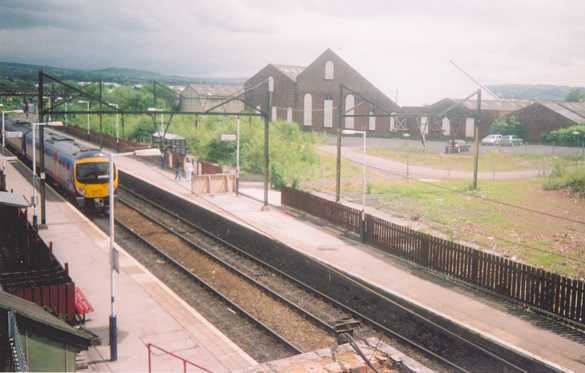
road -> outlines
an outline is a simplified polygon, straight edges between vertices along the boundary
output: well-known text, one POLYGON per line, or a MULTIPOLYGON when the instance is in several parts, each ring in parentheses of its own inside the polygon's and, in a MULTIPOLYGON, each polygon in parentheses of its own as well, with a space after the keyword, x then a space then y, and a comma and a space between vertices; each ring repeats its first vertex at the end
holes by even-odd
MULTIPOLYGON (((420 179, 470 179, 474 176, 472 172, 447 170, 421 166, 408 165, 408 177, 420 179)), ((405 163, 385 158, 367 155, 366 160, 368 167, 384 173, 392 178, 401 179, 406 177, 407 167, 405 163)), ((516 171, 496 172, 497 173, 488 172, 478 172, 478 179, 485 180, 507 180, 522 179, 540 176, 542 170, 520 170, 516 171)), ((363 164, 363 157, 361 147, 346 146, 342 146, 342 158, 346 159, 359 164, 363 164)), ((332 145, 324 145, 317 147, 323 152, 334 155, 336 154, 336 147, 332 145)))
MULTIPOLYGON (((511 147, 499 146, 495 147, 491 146, 480 146, 480 153, 487 153, 496 150, 503 153, 549 156, 581 156, 585 151, 583 148, 536 144, 523 145, 511 147)), ((408 149, 412 150, 423 149, 420 140, 414 139, 384 138, 367 138, 367 146, 373 148, 385 148, 399 150, 403 150, 408 149)), ((429 140, 426 148, 429 153, 443 153, 447 141, 429 140)), ((343 141, 343 147, 362 147, 362 137, 355 136, 344 136, 343 141)), ((336 145, 336 136, 329 135, 326 140, 327 145, 336 145)))

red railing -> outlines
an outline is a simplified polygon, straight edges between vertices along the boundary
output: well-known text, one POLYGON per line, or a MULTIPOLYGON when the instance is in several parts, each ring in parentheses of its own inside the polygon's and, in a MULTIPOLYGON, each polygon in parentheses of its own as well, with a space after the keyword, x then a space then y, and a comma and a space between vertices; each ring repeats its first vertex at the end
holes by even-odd
POLYGON ((183 367, 183 372, 186 373, 187 371, 187 365, 190 365, 204 372, 213 373, 213 372, 190 361, 177 355, 151 343, 147 343, 148 357, 148 372, 151 373, 152 371, 152 349, 154 348, 175 358, 182 361, 183 367))

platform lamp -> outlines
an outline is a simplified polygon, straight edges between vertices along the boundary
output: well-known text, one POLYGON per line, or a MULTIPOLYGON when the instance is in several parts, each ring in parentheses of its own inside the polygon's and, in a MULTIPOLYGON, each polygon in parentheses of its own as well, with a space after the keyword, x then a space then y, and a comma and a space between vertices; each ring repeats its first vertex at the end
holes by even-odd
POLYGON ((24 111, 19 109, 17 110, 13 110, 3 111, 1 112, 2 116, 2 147, 5 148, 5 114, 10 113, 23 113, 24 111))
MULTIPOLYGON (((38 219, 36 199, 36 134, 36 127, 43 126, 63 126, 63 123, 59 121, 52 121, 54 122, 49 122, 31 123, 32 129, 32 157, 33 155, 32 164, 33 169, 32 178, 32 186, 33 188, 32 193, 33 215, 33 225, 36 227, 44 228, 44 225, 38 226, 38 219)), ((45 170, 41 170, 41 178, 45 178, 44 171, 45 170)))
POLYGON ((361 135, 363 140, 362 155, 362 163, 363 167, 362 178, 362 201, 361 224, 361 236, 362 240, 365 240, 365 218, 366 204, 367 182, 367 155, 366 157, 367 149, 367 131, 344 129, 346 130, 342 130, 342 134, 347 135, 361 135))
POLYGON ((150 155, 160 154, 159 149, 143 149, 132 152, 122 153, 107 153, 109 160, 109 166, 108 170, 109 180, 109 237, 110 259, 110 288, 111 292, 110 303, 109 331, 110 343, 110 361, 117 361, 117 317, 115 307, 115 272, 119 272, 118 251, 114 245, 115 239, 115 216, 114 211, 115 207, 114 194, 114 158, 131 155, 140 156, 138 155, 146 156, 150 155))

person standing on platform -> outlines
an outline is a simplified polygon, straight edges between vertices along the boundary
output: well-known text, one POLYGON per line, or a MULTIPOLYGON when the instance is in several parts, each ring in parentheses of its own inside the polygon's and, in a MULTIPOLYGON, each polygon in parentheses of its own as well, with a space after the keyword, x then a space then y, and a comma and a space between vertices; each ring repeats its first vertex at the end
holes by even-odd
POLYGON ((180 181, 181 179, 181 175, 182 169, 181 164, 180 162, 176 162, 175 165, 175 180, 180 181))
POLYGON ((189 157, 185 157, 185 161, 184 166, 186 180, 190 183, 192 178, 193 170, 193 165, 192 161, 189 157))

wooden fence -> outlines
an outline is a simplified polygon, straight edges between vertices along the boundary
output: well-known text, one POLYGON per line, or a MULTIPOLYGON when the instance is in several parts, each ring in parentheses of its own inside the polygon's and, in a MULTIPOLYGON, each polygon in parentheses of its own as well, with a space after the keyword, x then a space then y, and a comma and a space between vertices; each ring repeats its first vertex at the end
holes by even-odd
POLYGON ((93 132, 92 130, 88 136, 87 129, 74 126, 65 126, 63 127, 53 127, 59 130, 81 139, 97 145, 101 145, 107 148, 114 149, 120 152, 127 152, 151 147, 147 144, 142 144, 119 138, 117 142, 115 137, 104 133, 93 132))
POLYGON ((0 211, 0 241, 4 245, 0 250, 0 261, 6 269, 0 273, 0 283, 5 291, 35 303, 47 309, 52 313, 71 323, 75 322, 75 285, 69 275, 68 265, 62 266, 52 253, 52 245, 47 245, 40 237, 37 230, 27 220, 26 212, 18 209, 2 207, 0 211))
MULTIPOLYGON (((366 213, 363 241, 387 252, 493 292, 581 324, 585 324, 585 282, 549 272, 460 244, 401 226, 366 213)), ((359 233, 359 211, 305 192, 282 188, 282 204, 307 212, 353 231, 359 233), (348 210, 353 210, 351 223, 347 223, 348 210)))
POLYGON ((327 220, 346 229, 359 234, 361 229, 361 211, 357 209, 345 206, 332 201, 321 198, 312 194, 284 187, 283 187, 281 196, 282 200, 282 204, 304 211, 310 214, 327 220))

